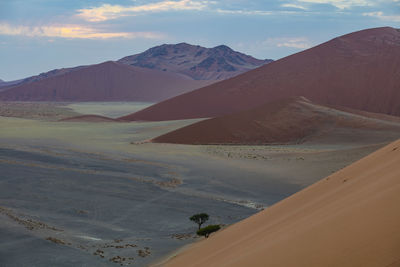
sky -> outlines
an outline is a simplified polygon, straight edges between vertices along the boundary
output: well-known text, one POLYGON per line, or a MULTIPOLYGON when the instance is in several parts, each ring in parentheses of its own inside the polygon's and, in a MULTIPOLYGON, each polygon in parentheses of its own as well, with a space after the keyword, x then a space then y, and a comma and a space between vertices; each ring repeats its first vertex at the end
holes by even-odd
POLYGON ((0 79, 8 81, 20 79, 58 68, 99 63, 109 60, 117 60, 125 56, 140 53, 151 47, 166 43, 170 44, 184 42, 209 47, 225 44, 236 50, 261 59, 278 59, 311 47, 341 35, 362 29, 386 26, 400 28, 400 0, 266 0, 262 1, 242 0, 209 1, 205 0, 96 0, 0 0, 0 79))

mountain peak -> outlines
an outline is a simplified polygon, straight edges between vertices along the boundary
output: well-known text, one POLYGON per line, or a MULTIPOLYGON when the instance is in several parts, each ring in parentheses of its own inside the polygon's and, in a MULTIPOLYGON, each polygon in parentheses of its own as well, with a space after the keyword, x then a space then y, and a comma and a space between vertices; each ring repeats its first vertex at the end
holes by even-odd
POLYGON ((211 49, 225 51, 234 52, 231 48, 225 45, 221 45, 217 46, 211 49))
POLYGON ((181 43, 174 44, 170 44, 171 46, 180 47, 198 47, 200 46, 196 45, 189 44, 185 42, 181 42, 181 43))

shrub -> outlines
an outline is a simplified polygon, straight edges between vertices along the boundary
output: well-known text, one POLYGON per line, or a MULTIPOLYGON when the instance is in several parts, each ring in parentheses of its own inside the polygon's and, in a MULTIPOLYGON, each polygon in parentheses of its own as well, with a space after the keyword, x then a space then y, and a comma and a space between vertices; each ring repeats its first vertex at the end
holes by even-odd
POLYGON ((205 227, 198 230, 197 233, 200 236, 205 236, 205 238, 209 238, 207 237, 212 233, 217 231, 220 230, 220 225, 209 225, 205 227))

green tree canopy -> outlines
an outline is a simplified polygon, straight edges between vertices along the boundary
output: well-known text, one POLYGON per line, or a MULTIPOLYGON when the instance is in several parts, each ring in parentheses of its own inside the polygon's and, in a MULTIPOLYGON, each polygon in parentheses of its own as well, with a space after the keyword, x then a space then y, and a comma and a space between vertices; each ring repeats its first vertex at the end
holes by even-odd
POLYGON ((209 215, 205 213, 198 213, 200 214, 196 214, 190 217, 190 220, 198 224, 198 227, 200 231, 200 229, 202 224, 203 224, 209 219, 209 215))

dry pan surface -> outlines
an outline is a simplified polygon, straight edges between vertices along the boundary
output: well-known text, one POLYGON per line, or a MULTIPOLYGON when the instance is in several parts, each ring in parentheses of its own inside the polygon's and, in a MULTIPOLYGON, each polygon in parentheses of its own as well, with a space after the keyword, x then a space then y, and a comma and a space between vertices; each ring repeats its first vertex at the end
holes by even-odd
MULTIPOLYGON (((0 266, 12 267, 33 266, 120 266, 120 262, 132 266, 145 266, 196 240, 194 236, 196 228, 187 218, 197 212, 206 212, 211 215, 212 223, 232 224, 255 213, 262 207, 270 206, 322 178, 346 166, 380 147, 393 138, 381 132, 378 140, 376 136, 366 139, 356 138, 350 142, 341 143, 337 140, 328 140, 289 146, 201 146, 158 144, 142 142, 197 121, 195 120, 180 121, 119 123, 60 122, 51 120, 69 110, 43 105, 33 110, 20 104, 15 111, 22 117, 46 113, 46 118, 32 119, 0 117, 0 237, 0 266)), ((98 106, 101 112, 119 111, 115 103, 98 106)))

